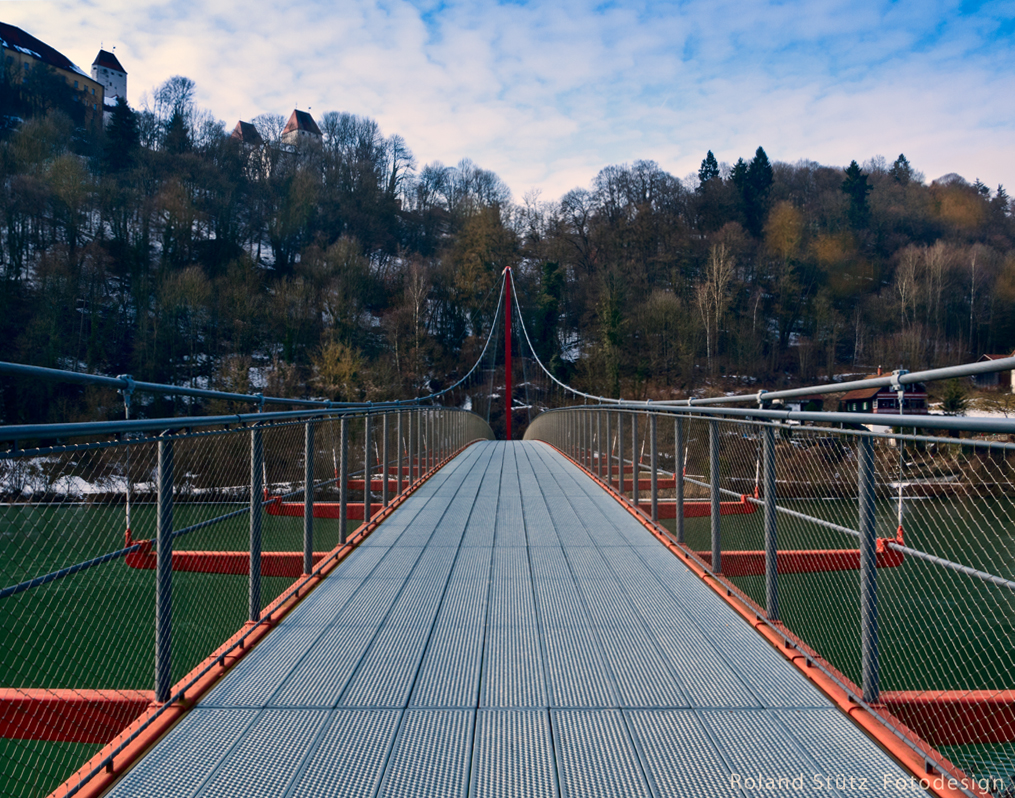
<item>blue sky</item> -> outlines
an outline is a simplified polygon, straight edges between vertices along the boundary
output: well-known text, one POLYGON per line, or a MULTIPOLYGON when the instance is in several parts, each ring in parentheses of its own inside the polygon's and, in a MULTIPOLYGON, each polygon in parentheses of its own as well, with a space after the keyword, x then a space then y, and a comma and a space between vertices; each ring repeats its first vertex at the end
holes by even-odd
POLYGON ((231 126, 265 112, 288 115, 296 104, 316 115, 331 109, 374 117, 385 134, 402 134, 421 165, 436 159, 451 165, 465 156, 500 175, 518 198, 536 189, 546 201, 589 182, 606 165, 650 159, 680 178, 696 171, 707 149, 729 163, 763 145, 772 160, 812 160, 835 166, 903 152, 929 180, 950 172, 1015 190, 1015 0, 851 0, 726 0, 658 2, 483 2, 448 0, 290 0, 287 4, 262 0, 78 0, 70 2, 0 0, 0 20, 23 27, 87 69, 101 42, 113 47, 129 74, 129 100, 137 107, 143 93, 177 73, 197 83, 198 103, 231 126))

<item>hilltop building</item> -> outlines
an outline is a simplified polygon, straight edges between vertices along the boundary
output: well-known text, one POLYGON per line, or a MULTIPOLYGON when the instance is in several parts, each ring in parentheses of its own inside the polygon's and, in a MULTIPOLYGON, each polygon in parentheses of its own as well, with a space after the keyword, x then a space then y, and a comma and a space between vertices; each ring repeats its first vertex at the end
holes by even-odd
MULTIPOLYGON (((74 101, 82 103, 85 109, 85 120, 89 122, 100 117, 105 101, 105 88, 103 84, 86 73, 57 50, 19 28, 15 26, 0 22, 0 59, 8 79, 19 84, 34 70, 48 67, 65 80, 66 84, 74 91, 74 101)), ((125 90, 125 72, 123 72, 125 90)))
POLYGON ((91 73, 94 80, 102 85, 104 90, 104 124, 108 123, 109 117, 119 97, 127 97, 127 73, 113 53, 104 49, 100 49, 92 65, 91 73))
POLYGON ((307 111, 294 110, 281 134, 281 142, 285 145, 294 147, 300 142, 310 140, 322 141, 323 134, 313 118, 307 111))
POLYGON ((241 143, 250 147, 259 147, 265 143, 253 123, 243 121, 238 121, 231 134, 231 138, 241 143))

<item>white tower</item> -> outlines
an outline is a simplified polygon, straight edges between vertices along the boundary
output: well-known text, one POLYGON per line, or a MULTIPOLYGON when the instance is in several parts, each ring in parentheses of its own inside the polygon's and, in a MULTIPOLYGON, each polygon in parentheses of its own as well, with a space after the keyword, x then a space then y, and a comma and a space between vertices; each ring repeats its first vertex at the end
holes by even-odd
POLYGON ((91 74, 93 79, 104 86, 105 102, 109 107, 115 105, 116 98, 122 96, 126 100, 127 86, 127 74, 114 54, 101 48, 92 65, 91 74))

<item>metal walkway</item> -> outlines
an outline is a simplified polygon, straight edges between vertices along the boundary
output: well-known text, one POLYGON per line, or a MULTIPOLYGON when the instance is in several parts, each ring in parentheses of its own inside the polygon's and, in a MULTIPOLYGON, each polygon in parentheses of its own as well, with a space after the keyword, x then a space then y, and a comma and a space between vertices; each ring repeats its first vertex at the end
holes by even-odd
POLYGON ((896 794, 907 775, 606 493, 543 443, 475 444, 422 486, 387 521, 299 606, 112 790, 114 796, 574 796, 700 796, 896 794))

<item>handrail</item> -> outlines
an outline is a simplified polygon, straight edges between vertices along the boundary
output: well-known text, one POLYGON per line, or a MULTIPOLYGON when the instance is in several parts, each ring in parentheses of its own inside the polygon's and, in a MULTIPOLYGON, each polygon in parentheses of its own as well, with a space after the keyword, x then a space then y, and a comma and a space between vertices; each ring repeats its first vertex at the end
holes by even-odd
MULTIPOLYGON (((0 374, 84 385, 98 385, 115 389, 128 395, 137 392, 256 403, 262 407, 267 404, 298 406, 331 410, 339 409, 390 408, 417 406, 443 396, 461 385, 473 374, 485 355, 492 337, 493 324, 484 345, 476 361, 464 376, 450 386, 439 391, 405 400, 393 400, 382 402, 338 402, 326 400, 302 399, 266 396, 262 394, 246 394, 195 388, 134 380, 129 374, 116 377, 76 372, 31 365, 0 361, 0 374)), ((494 318, 498 317, 504 294, 504 279, 502 281, 494 318)))
POLYGON ((628 400, 597 395, 578 390, 556 378, 546 367, 536 354, 524 323, 516 289, 514 295, 523 333, 533 358, 545 374, 560 387, 578 397, 600 403, 632 407, 699 407, 705 405, 742 403, 749 402, 761 404, 777 400, 816 394, 840 393, 863 388, 888 387, 898 389, 902 386, 922 382, 971 376, 1015 369, 1015 356, 996 360, 972 363, 915 372, 909 372, 901 369, 886 375, 840 383, 830 383, 778 391, 760 391, 749 394, 707 398, 691 398, 682 400, 646 401, 628 400))
MULTIPOLYGON (((670 403, 610 400, 612 409, 631 413, 654 412, 672 414, 713 416, 751 419, 755 420, 792 421, 856 425, 860 426, 872 424, 885 427, 908 427, 920 429, 941 429, 987 433, 1008 434, 1015 433, 1015 419, 972 418, 966 417, 934 415, 888 415, 864 413, 776 410, 766 408, 748 409, 715 407, 695 405, 675 405, 670 403)), ((550 408, 545 413, 565 412, 576 407, 550 408)))
MULTIPOLYGON (((394 403, 375 403, 327 409, 236 414, 217 416, 174 417, 169 418, 122 421, 13 425, 0 428, 0 441, 29 439, 70 438, 88 435, 110 435, 134 432, 168 431, 231 425, 249 426, 274 421, 293 422, 325 417, 359 417, 364 415, 410 408, 425 409, 427 407, 394 403)), ((471 412, 461 408, 442 406, 442 410, 467 413, 471 412)))

